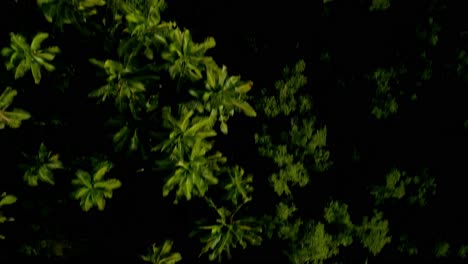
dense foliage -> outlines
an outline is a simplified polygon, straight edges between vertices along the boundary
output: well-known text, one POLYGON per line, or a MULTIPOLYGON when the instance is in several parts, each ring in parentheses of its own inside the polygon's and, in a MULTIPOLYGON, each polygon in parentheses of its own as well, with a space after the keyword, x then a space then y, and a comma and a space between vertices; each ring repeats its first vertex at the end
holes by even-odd
POLYGON ((99 260, 166 264, 216 261, 220 262, 345 263, 416 261, 464 261, 468 255, 467 232, 461 210, 449 211, 463 189, 458 178, 465 172, 468 118, 466 109, 468 58, 467 41, 468 23, 452 25, 447 16, 460 16, 457 7, 433 0, 418 4, 424 11, 414 17, 412 6, 389 0, 358 1, 354 4, 336 0, 325 0, 306 12, 302 5, 272 6, 271 13, 261 20, 255 12, 265 13, 264 8, 241 2, 207 3, 154 0, 59 0, 9 1, 0 4, 0 10, 12 16, 2 16, 0 43, 2 66, 0 70, 0 139, 2 167, 0 173, 0 260, 9 263, 41 260, 62 263, 99 260), (395 20, 412 23, 414 32, 395 20), (237 21, 235 30, 227 24, 237 21), (283 22, 277 18, 290 13, 283 22))

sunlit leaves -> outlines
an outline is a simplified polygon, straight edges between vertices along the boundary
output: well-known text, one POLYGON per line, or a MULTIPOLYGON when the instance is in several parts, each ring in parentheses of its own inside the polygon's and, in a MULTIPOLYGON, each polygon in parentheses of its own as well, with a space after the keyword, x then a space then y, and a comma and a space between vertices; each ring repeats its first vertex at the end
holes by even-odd
POLYGON ((300 229, 303 223, 301 219, 299 219, 292 220, 294 213, 298 210, 293 203, 288 204, 281 202, 276 206, 276 215, 273 221, 273 225, 277 230, 277 234, 280 239, 293 241, 298 240, 299 236, 300 229))
POLYGON ((313 264, 323 263, 323 261, 330 258, 338 253, 338 245, 333 241, 333 237, 325 231, 325 225, 319 222, 318 224, 310 223, 306 229, 303 238, 296 246, 293 250, 289 257, 291 262, 295 264, 300 264, 315 263, 313 264))
POLYGON ((146 255, 141 256, 141 259, 146 262, 154 264, 174 264, 182 260, 182 258, 181 254, 177 252, 173 253, 171 252, 173 244, 173 242, 169 240, 165 240, 162 246, 158 247, 154 243, 148 251, 146 255))
POLYGON ((390 199, 401 199, 405 196, 408 196, 408 202, 411 204, 415 204, 420 206, 424 206, 429 195, 435 195, 436 186, 434 178, 428 176, 426 169, 419 175, 411 177, 407 176, 406 172, 393 168, 386 176, 386 181, 385 186, 375 186, 371 192, 371 193, 375 198, 377 204, 381 204, 390 199))
POLYGON ((256 137, 257 143, 260 143, 259 151, 261 155, 273 159, 279 168, 278 172, 273 173, 270 178, 270 182, 271 182, 275 192, 280 196, 284 194, 290 196, 292 193, 289 187, 294 186, 298 186, 303 187, 307 185, 309 181, 309 175, 300 157, 298 158, 294 155, 288 152, 288 149, 286 145, 273 145, 270 138, 267 135, 262 137, 256 137))
MULTIPOLYGON (((144 93, 146 90, 145 86, 141 79, 134 75, 136 70, 130 66, 126 66, 117 61, 109 60, 102 62, 94 59, 90 59, 90 62, 104 69, 107 75, 107 84, 89 93, 89 96, 99 98, 104 101, 109 97, 114 98, 116 107, 122 112, 129 108, 134 117, 138 117, 139 111, 145 106, 145 100, 144 93)), ((158 76, 151 76, 152 79, 158 79, 158 76)))
POLYGON ((190 153, 195 143, 200 144, 200 148, 204 149, 205 152, 211 149, 212 144, 205 139, 216 136, 217 133, 212 129, 215 121, 216 121, 216 113, 211 113, 210 117, 203 117, 194 115, 195 112, 184 107, 181 108, 179 121, 171 114, 171 109, 166 106, 163 110, 164 127, 171 129, 170 133, 167 139, 165 140, 157 146, 153 148, 153 151, 160 150, 170 154, 171 159, 176 160, 180 160, 190 153))
POLYGON ((294 186, 299 185, 297 186, 303 187, 307 185, 309 181, 309 177, 307 171, 302 163, 296 162, 297 163, 288 164, 280 169, 278 173, 273 173, 270 178, 272 184, 275 192, 280 196, 284 194, 287 195, 292 195, 290 188, 290 186, 294 186))
POLYGON ((218 119, 220 122, 220 129, 225 135, 229 131, 226 123, 230 117, 234 115, 234 111, 237 110, 243 112, 246 116, 253 117, 257 115, 254 109, 246 100, 246 94, 252 89, 253 82, 247 82, 241 81, 240 76, 229 76, 226 67, 219 68, 213 63, 207 70, 207 77, 204 90, 189 90, 190 94, 202 101, 198 108, 202 111, 212 112, 215 111, 218 115, 218 119))
POLYGON ((362 245, 370 251, 373 255, 377 255, 383 248, 387 244, 391 243, 391 236, 388 235, 389 232, 388 221, 383 219, 383 213, 375 211, 373 216, 369 221, 369 217, 364 217, 363 222, 361 226, 357 227, 356 231, 356 235, 360 238, 362 245))
POLYGON ((47 48, 41 49, 42 42, 49 37, 48 33, 39 32, 41 33, 36 34, 29 46, 26 41, 26 40, 22 35, 11 33, 10 38, 11 42, 10 47, 6 47, 1 50, 2 56, 9 57, 9 61, 6 64, 7 69, 15 72, 15 79, 23 77, 27 71, 31 71, 34 79, 35 84, 39 84, 42 78, 41 71, 41 67, 50 72, 55 70, 55 66, 50 63, 61 50, 56 46, 52 46, 47 48))
POLYGON ((47 183, 53 185, 55 184, 53 175, 53 171, 58 169, 62 169, 63 167, 62 163, 59 159, 59 154, 52 154, 52 152, 48 151, 45 145, 41 143, 38 154, 36 155, 34 164, 30 165, 28 170, 24 173, 23 178, 26 183, 30 186, 37 186, 39 181, 47 183))
POLYGON ((334 240, 340 245, 345 246, 349 246, 353 241, 353 237, 354 226, 351 220, 351 218, 348 212, 348 208, 347 204, 342 203, 335 201, 331 201, 324 211, 324 218, 326 222, 335 228, 336 232, 334 235, 334 240))
POLYGON ((204 71, 207 65, 213 63, 213 58, 205 56, 205 53, 216 45, 214 38, 208 38, 203 42, 198 44, 198 43, 193 42, 190 32, 186 29, 183 31, 177 28, 170 33, 170 43, 165 51, 161 53, 162 58, 168 62, 168 69, 172 78, 181 77, 186 78, 192 81, 196 81, 203 78, 202 72, 204 71))
POLYGON ((326 148, 327 132, 326 126, 322 128, 317 129, 315 126, 315 119, 301 119, 302 122, 298 121, 294 121, 291 126, 291 130, 290 133, 291 137, 291 141, 296 147, 296 156, 303 158, 307 155, 313 156, 315 163, 315 169, 319 171, 323 171, 330 167, 331 163, 329 160, 329 152, 326 148))
POLYGON ((122 151, 125 147, 129 147, 127 148, 129 152, 133 152, 137 150, 139 146, 139 142, 138 129, 130 129, 128 125, 124 125, 118 132, 114 134, 112 139, 113 139, 114 144, 117 151, 122 151))
POLYGON ((327 132, 326 127, 321 128, 317 128, 315 118, 306 113, 312 108, 312 100, 308 95, 299 95, 299 90, 307 83, 307 79, 303 74, 305 67, 304 61, 299 61, 291 71, 287 66, 284 70, 284 80, 277 81, 275 85, 275 90, 272 95, 268 94, 266 90, 263 91, 264 95, 259 101, 258 107, 263 110, 264 114, 274 121, 264 126, 262 135, 256 134, 255 141, 258 146, 260 155, 271 159, 276 163, 278 170, 271 175, 270 180, 275 192, 279 195, 292 195, 291 186, 298 186, 303 187, 307 185, 309 181, 309 174, 312 170, 320 172, 328 169, 331 165, 329 158, 330 154, 326 147, 326 142, 327 132), (288 117, 285 122, 284 117, 288 117), (315 162, 310 162, 311 158, 315 162))
POLYGON ((398 112, 398 105, 395 93, 396 88, 395 86, 399 83, 396 79, 398 72, 393 69, 387 69, 379 68, 372 75, 371 79, 376 85, 376 92, 374 97, 371 103, 371 113, 378 119, 384 119, 398 112))
POLYGON ((105 5, 107 1, 103 0, 37 0, 37 4, 42 11, 47 21, 62 29, 65 24, 68 24, 85 22, 87 17, 97 14, 97 8, 105 5))
POLYGON ((284 221, 288 220, 297 209, 294 204, 290 205, 288 205, 282 202, 281 202, 276 206, 277 216, 278 216, 280 220, 284 221))
POLYGON ((280 114, 288 116, 299 109, 301 113, 309 111, 312 106, 312 99, 308 96, 298 96, 298 91, 307 84, 307 77, 303 73, 305 69, 305 62, 301 60, 296 64, 292 70, 287 67, 284 68, 283 80, 278 80, 275 84, 276 95, 270 95, 266 94, 259 104, 266 116, 271 118, 279 116, 280 114))
MULTIPOLYGON (((7 195, 4 191, 0 196, 0 209, 4 206, 14 204, 17 200, 17 198, 16 197, 12 195, 7 195)), ((15 219, 8 217, 4 216, 2 211, 0 211, 0 224, 10 221, 12 221, 15 219)), ((5 239, 5 236, 1 234, 0 235, 0 240, 5 239)))
POLYGON ((116 179, 109 179, 105 180, 104 177, 113 166, 110 162, 105 161, 105 162, 98 163, 94 169, 93 176, 87 172, 79 169, 76 173, 76 178, 72 180, 72 184, 76 186, 76 190, 73 194, 73 198, 80 200, 80 205, 84 211, 89 211, 92 207, 96 207, 101 211, 105 209, 106 198, 112 198, 113 191, 121 186, 121 182, 116 179))
POLYGON ((12 87, 7 87, 0 96, 0 129, 3 129, 6 125, 12 128, 19 128, 22 122, 22 121, 26 120, 30 118, 30 114, 22 109, 18 109, 14 108, 15 109, 7 110, 7 109, 13 102, 14 97, 17 95, 17 91, 11 88, 12 87))
POLYGON ((127 23, 126 27, 124 31, 130 34, 129 38, 121 40, 118 50, 118 54, 127 61, 140 54, 141 50, 143 50, 143 54, 147 59, 152 60, 155 58, 154 48, 165 47, 168 43, 168 39, 176 24, 173 22, 167 22, 161 21, 161 12, 166 6, 164 0, 132 1, 125 1, 115 0, 116 3, 123 14, 127 23))
MULTIPOLYGON (((338 254, 341 247, 348 247, 353 243, 354 237, 358 238, 363 246, 370 251, 373 255, 377 255, 391 240, 389 234, 388 221, 384 219, 381 212, 374 211, 374 215, 369 221, 369 217, 364 217, 361 225, 354 225, 348 212, 348 205, 337 201, 331 201, 324 211, 324 218, 327 223, 308 221, 304 228, 296 232, 296 237, 291 237, 292 247, 289 254, 290 260, 294 263, 299 263, 303 264, 310 263, 322 263, 326 260, 338 254)), ((284 220, 288 212, 288 208, 284 206, 280 206, 284 220)), ((291 221, 283 221, 286 226, 291 226, 291 221)))
POLYGON ((234 217, 243 204, 238 206, 233 213, 224 207, 218 208, 210 201, 211 205, 216 211, 218 215, 216 222, 210 225, 204 225, 199 227, 200 230, 206 230, 210 233, 200 240, 205 244, 200 254, 201 255, 208 253, 208 257, 211 261, 215 260, 222 261, 223 255, 226 255, 229 259, 231 256, 231 249, 236 248, 240 245, 244 250, 248 245, 248 244, 256 246, 261 244, 262 240, 261 233, 262 233, 262 229, 254 218, 247 217, 238 219, 234 217))
POLYGON ((381 203, 385 200, 390 198, 394 198, 401 199, 405 194, 405 186, 411 182, 406 181, 400 181, 402 174, 398 169, 392 169, 386 176, 386 183, 385 187, 377 187, 370 193, 375 197, 377 205, 381 203))
POLYGON ((251 185, 253 181, 253 176, 250 174, 244 176, 244 170, 239 166, 235 166, 229 170, 230 181, 225 187, 227 194, 227 200, 231 201, 235 205, 236 205, 250 201, 252 199, 251 194, 253 191, 253 186, 251 185))
POLYGON ((348 207, 346 204, 340 203, 336 201, 333 201, 325 208, 324 213, 324 219, 328 222, 326 223, 332 224, 332 223, 341 225, 347 228, 351 228, 353 225, 350 216, 348 212, 348 207))
POLYGON ((218 152, 209 156, 206 155, 206 150, 202 145, 201 140, 197 140, 194 144, 190 155, 187 161, 183 160, 179 160, 176 164, 175 172, 167 179, 163 187, 163 196, 167 196, 177 185, 176 198, 175 203, 179 197, 184 197, 188 200, 192 199, 192 195, 204 196, 208 189, 209 185, 213 185, 218 183, 215 173, 221 170, 220 163, 226 162, 226 158, 222 156, 222 154, 218 152))

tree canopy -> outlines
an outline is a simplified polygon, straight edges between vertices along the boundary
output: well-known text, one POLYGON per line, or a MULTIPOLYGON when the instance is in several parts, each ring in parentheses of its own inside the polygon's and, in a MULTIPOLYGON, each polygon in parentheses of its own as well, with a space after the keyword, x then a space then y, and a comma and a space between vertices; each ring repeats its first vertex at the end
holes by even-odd
POLYGON ((468 255, 467 218, 458 204, 464 201, 463 179, 468 146, 468 24, 460 5, 438 0, 408 2, 395 0, 319 1, 306 8, 305 3, 254 3, 241 1, 112 0, 5 0, 0 5, 0 262, 45 261, 49 263, 106 262, 170 264, 218 262, 223 263, 274 262, 299 264, 326 263, 464 262, 468 255))

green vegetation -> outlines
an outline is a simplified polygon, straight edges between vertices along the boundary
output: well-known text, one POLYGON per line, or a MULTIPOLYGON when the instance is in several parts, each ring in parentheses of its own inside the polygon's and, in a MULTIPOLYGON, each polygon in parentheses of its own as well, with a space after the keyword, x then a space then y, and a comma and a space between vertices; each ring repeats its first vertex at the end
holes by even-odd
POLYGON ((41 0, 33 1, 6 1, 0 5, 0 12, 12 12, 12 18, 1 15, 0 118, 0 229, 0 263, 17 261, 66 263, 77 261, 136 262, 167 264, 215 261, 220 263, 281 262, 293 264, 405 262, 409 256, 421 262, 428 259, 463 260, 468 256, 466 217, 450 206, 460 202, 464 190, 460 180, 465 175, 467 70, 468 60, 464 25, 453 25, 446 17, 458 17, 457 6, 436 1, 418 8, 422 13, 416 18, 396 1, 374 0, 343 4, 339 1, 324 0, 316 10, 282 4, 271 11, 272 17, 258 25, 251 19, 266 10, 241 1, 227 9, 211 2, 209 14, 201 3, 178 3, 161 0, 41 0), (417 33, 399 24, 416 23, 417 33), (301 22, 301 18, 317 18, 317 23, 301 22), (236 21, 236 31, 222 23, 236 21))

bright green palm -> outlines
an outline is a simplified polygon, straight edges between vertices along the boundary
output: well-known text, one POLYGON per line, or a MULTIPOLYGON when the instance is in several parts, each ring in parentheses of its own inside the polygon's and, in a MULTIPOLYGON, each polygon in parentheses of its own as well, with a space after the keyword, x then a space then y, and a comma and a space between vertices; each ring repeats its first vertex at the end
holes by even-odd
POLYGON ((201 140, 195 142, 190 155, 187 161, 183 160, 179 160, 176 164, 176 170, 167 180, 163 187, 163 196, 167 196, 177 185, 176 200, 180 197, 185 196, 187 200, 191 199, 193 195, 204 196, 207 190, 209 185, 213 185, 218 183, 218 180, 215 175, 216 172, 220 171, 219 163, 223 163, 226 162, 226 158, 222 156, 222 154, 218 152, 210 156, 206 156, 206 150, 203 146, 201 140))
POLYGON ((92 177, 88 172, 79 169, 76 173, 76 178, 71 181, 73 185, 77 186, 77 190, 73 194, 74 198, 80 200, 80 205, 84 211, 89 211, 94 205, 100 210, 104 210, 106 201, 105 198, 112 198, 113 191, 121 186, 121 182, 116 179, 109 179, 105 180, 103 179, 106 173, 112 168, 112 164, 109 162, 102 162, 96 166, 94 173, 92 177))
POLYGON ((258 226, 256 220, 249 217, 237 219, 236 220, 235 215, 244 204, 239 205, 233 213, 223 207, 218 209, 211 200, 208 200, 212 208, 216 210, 218 217, 215 224, 200 226, 199 230, 207 230, 211 233, 200 239, 205 245, 200 254, 201 255, 209 252, 209 259, 212 261, 216 259, 221 262, 224 253, 229 259, 231 256, 231 249, 236 248, 239 244, 244 250, 248 244, 255 245, 260 245, 262 241, 262 237, 260 235, 262 232, 262 228, 258 226))
POLYGON ((212 144, 205 140, 208 138, 216 136, 217 133, 212 129, 216 116, 212 115, 208 117, 194 117, 194 111, 183 107, 181 112, 181 116, 179 120, 175 119, 171 114, 170 108, 167 107, 163 109, 163 118, 165 122, 165 126, 171 130, 169 137, 160 144, 152 149, 154 151, 159 150, 164 151, 170 154, 171 159, 178 161, 183 159, 192 152, 192 148, 197 141, 200 147, 206 151, 210 150, 212 148, 212 144))
MULTIPOLYGON (((122 112, 129 108, 134 117, 137 117, 144 104, 144 93, 146 90, 144 83, 142 82, 142 78, 138 78, 135 74, 135 69, 130 66, 126 66, 119 62, 111 60, 107 60, 103 62, 94 59, 90 59, 90 62, 104 69, 107 75, 107 83, 103 86, 89 93, 90 97, 100 98, 104 102, 109 97, 114 99, 116 107, 122 112)), ((152 76, 153 79, 158 77, 156 76, 152 76)))
POLYGON ((19 128, 22 122, 22 121, 26 120, 30 118, 30 114, 24 110, 15 108, 11 110, 6 110, 13 102, 14 97, 17 95, 17 91, 11 88, 12 87, 7 87, 0 96, 0 129, 3 129, 7 125, 12 128, 19 128))
POLYGON ((29 167, 29 168, 24 174, 23 178, 26 183, 30 186, 37 186, 39 181, 45 182, 49 184, 53 185, 55 184, 53 174, 53 170, 62 169, 63 167, 62 163, 59 159, 59 154, 52 154, 52 152, 48 151, 45 145, 41 143, 38 154, 35 158, 35 164, 29 167))
POLYGON ((178 28, 174 29, 169 36, 170 42, 167 49, 161 53, 162 58, 168 62, 168 69, 172 78, 180 77, 187 78, 192 81, 196 81, 203 78, 202 72, 208 67, 206 66, 215 63, 211 57, 205 56, 205 53, 216 45, 214 38, 208 38, 203 42, 199 44, 193 42, 190 32, 186 28, 183 32, 178 28))
POLYGON ((188 92, 201 101, 197 103, 197 108, 201 110, 205 110, 209 113, 217 113, 219 122, 221 122, 220 129, 224 134, 228 134, 227 122, 229 118, 234 115, 235 110, 240 110, 246 115, 252 117, 256 117, 256 112, 245 99, 248 91, 252 88, 253 82, 249 81, 250 82, 241 81, 240 76, 228 76, 227 69, 224 65, 221 69, 213 63, 207 70, 207 78, 205 84, 205 89, 201 90, 195 90, 193 89, 188 92))
POLYGON ((173 243, 172 241, 166 240, 161 247, 157 247, 154 243, 150 249, 149 249, 147 254, 143 256, 140 258, 146 262, 148 262, 154 264, 174 264, 182 260, 182 258, 181 254, 177 252, 173 253, 171 253, 171 251, 173 243))
POLYGON ((10 47, 6 47, 1 50, 2 56, 9 57, 9 60, 6 64, 7 70, 15 70, 15 80, 25 75, 26 71, 31 71, 36 85, 39 84, 42 78, 41 67, 45 68, 49 72, 55 70, 55 66, 50 63, 60 51, 59 47, 54 46, 43 49, 41 47, 42 42, 49 37, 48 33, 39 32, 41 33, 36 34, 29 46, 25 39, 22 35, 10 33, 11 41, 10 47))

